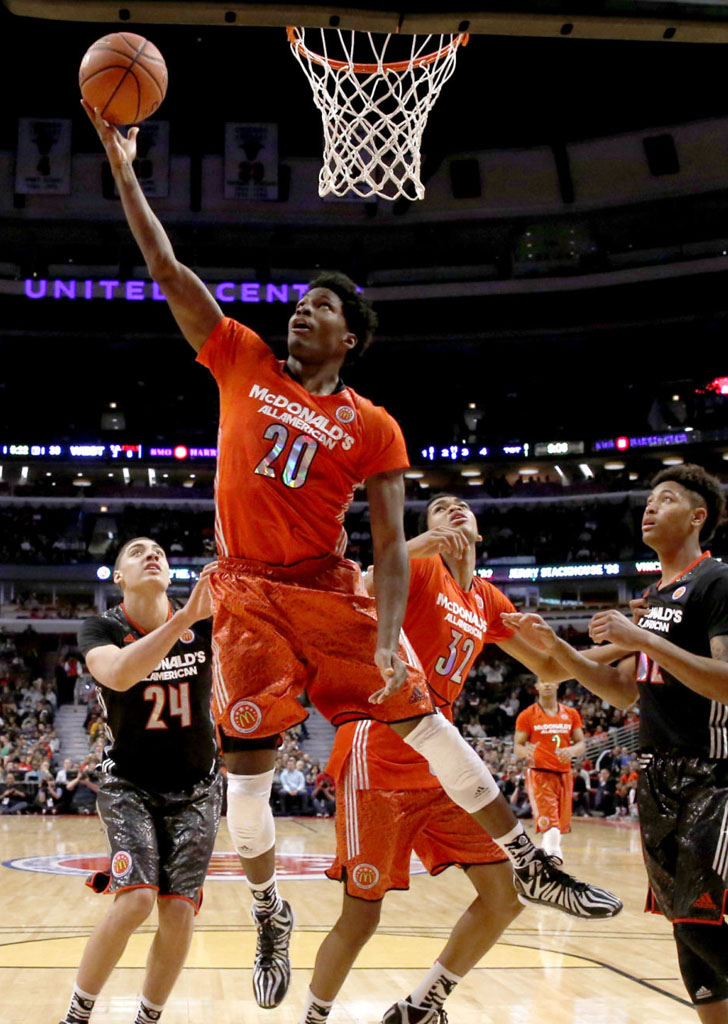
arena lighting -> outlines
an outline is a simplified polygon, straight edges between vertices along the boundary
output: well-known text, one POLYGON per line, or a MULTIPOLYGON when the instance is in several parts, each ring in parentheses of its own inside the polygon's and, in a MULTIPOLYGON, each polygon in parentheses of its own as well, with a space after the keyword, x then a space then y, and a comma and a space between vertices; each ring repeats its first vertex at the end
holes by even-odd
POLYGON ((635 481, 639 479, 639 475, 635 472, 631 472, 627 475, 630 481, 635 481))
POLYGON ((459 472, 461 472, 461 476, 466 477, 473 477, 473 478, 482 476, 482 471, 477 469, 464 469, 459 472))
POLYGON ((717 377, 706 386, 705 390, 709 390, 721 395, 728 395, 728 377, 725 376, 721 377, 717 377))
POLYGON ((21 475, 20 473, 21 480, 25 481, 28 479, 29 471, 29 467, 24 465, 21 469, 21 475))
POLYGON ((100 512, 104 513, 108 512, 108 506, 105 505, 101 505, 99 509, 100 512))
POLYGON ((187 458, 189 454, 188 448, 184 445, 178 445, 174 447, 173 454, 174 458, 178 460, 183 460, 187 458))
POLYGON ((662 464, 665 466, 672 466, 679 465, 684 463, 684 458, 677 456, 672 457, 667 457, 662 459, 662 464))
POLYGON ((605 462, 604 467, 605 470, 613 471, 617 471, 625 469, 625 463, 618 461, 611 461, 609 462, 605 462))
POLYGON ((423 471, 417 470, 411 470, 404 473, 405 478, 410 479, 422 479, 425 475, 423 471))
POLYGON ((125 465, 122 469, 122 473, 125 484, 129 484, 131 479, 129 470, 125 465))
POLYGON ((519 475, 526 477, 539 475, 539 469, 534 467, 526 467, 519 469, 519 475))
POLYGON ((594 477, 594 473, 588 465, 584 463, 578 465, 581 472, 585 479, 589 479, 594 477))
POLYGON ((155 469, 149 466, 148 471, 148 480, 149 486, 155 486, 157 482, 155 469))
POLYGON ((629 437, 621 436, 616 438, 615 445, 616 449, 621 451, 629 448, 629 437))

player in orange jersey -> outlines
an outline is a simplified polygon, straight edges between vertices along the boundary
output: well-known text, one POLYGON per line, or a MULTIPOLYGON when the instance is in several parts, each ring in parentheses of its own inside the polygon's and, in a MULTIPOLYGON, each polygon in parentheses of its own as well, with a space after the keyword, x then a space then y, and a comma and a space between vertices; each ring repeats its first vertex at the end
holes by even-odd
POLYGON ((399 637, 407 599, 409 565, 403 529, 405 446, 399 427, 387 413, 345 386, 340 375, 343 363, 368 345, 377 318, 352 281, 338 273, 321 274, 299 300, 287 326, 288 358, 280 362, 253 331, 225 316, 203 282, 176 258, 168 237, 150 207, 133 172, 137 128, 126 137, 84 104, 105 148, 126 217, 152 277, 163 292, 182 333, 214 375, 220 390, 219 454, 216 481, 216 535, 220 560, 210 585, 215 605, 213 708, 228 771, 228 827, 253 893, 258 942, 252 982, 259 1006, 274 1007, 283 999, 290 980, 289 941, 293 923, 292 910, 278 894, 275 878, 275 830, 269 802, 276 748, 282 731, 307 717, 297 699, 305 687, 313 703, 334 723, 373 717, 389 724, 426 758, 448 794, 493 835, 525 878, 523 898, 558 901, 562 886, 550 878, 550 867, 516 823, 490 772, 443 715, 435 713, 427 682, 412 651, 399 637), (377 575, 376 601, 361 588, 358 566, 342 558, 346 542, 342 524, 356 485, 366 482, 377 575))
MULTIPOLYGON (((408 889, 410 858, 413 849, 433 876, 456 864, 463 866, 477 896, 456 924, 438 960, 410 994, 393 1005, 384 1015, 384 1024, 432 1024, 443 1016, 442 1004, 461 978, 482 958, 520 911, 512 867, 498 842, 483 842, 482 830, 443 791, 426 762, 389 729, 375 721, 360 721, 339 727, 328 769, 337 777, 337 859, 327 875, 345 883, 342 914, 320 948, 300 1024, 324 1024, 338 992, 359 952, 377 928, 383 899, 390 889, 408 889)), ((466 501, 444 493, 431 499, 422 524, 426 529, 407 543, 412 575, 404 628, 423 664, 443 714, 452 721, 452 708, 483 645, 491 642, 545 676, 555 671, 563 678, 565 672, 503 624, 500 614, 514 611, 510 600, 493 585, 474 575, 478 532, 475 516, 466 501)), ((563 892, 570 905, 588 905, 595 897, 595 889, 562 876, 563 892)), ((366 580, 368 589, 375 589, 371 571, 366 580)), ((609 905, 609 914, 619 910, 618 901, 609 905)))
POLYGON ((538 696, 537 700, 517 716, 514 738, 514 754, 527 760, 526 784, 537 831, 544 833, 542 847, 547 853, 563 862, 561 835, 571 831, 573 784, 571 761, 574 757, 583 757, 586 750, 581 716, 577 709, 557 702, 558 684, 538 679, 535 685, 538 696))

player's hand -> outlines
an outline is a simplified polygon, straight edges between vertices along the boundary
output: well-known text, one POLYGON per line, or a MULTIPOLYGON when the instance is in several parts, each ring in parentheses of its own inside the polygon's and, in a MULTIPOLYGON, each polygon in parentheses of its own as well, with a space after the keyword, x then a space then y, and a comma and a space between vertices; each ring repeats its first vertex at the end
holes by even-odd
POLYGON ((644 596, 630 600, 629 603, 633 621, 637 625, 638 625, 642 617, 648 612, 649 606, 644 596))
POLYGON ((93 108, 87 101, 82 99, 81 104, 95 128, 106 151, 112 169, 117 169, 127 163, 130 167, 137 155, 137 143, 138 127, 131 127, 126 137, 113 125, 106 121, 101 115, 98 108, 93 108))
POLYGON ((380 672, 385 685, 379 690, 371 694, 369 698, 370 703, 379 704, 400 690, 407 679, 407 668, 394 649, 378 648, 375 653, 374 660, 380 672))
POLYGON ((513 629, 531 646, 538 650, 550 652, 558 645, 558 638, 555 632, 545 621, 542 617, 534 613, 516 613, 501 612, 501 618, 504 624, 513 629))
POLYGON ((597 614, 591 619, 589 627, 589 635, 595 643, 611 643, 628 650, 639 650, 646 635, 644 631, 618 610, 612 609, 597 614))
POLYGON ((469 543, 461 528, 444 525, 440 525, 428 531, 419 538, 425 546, 421 557, 430 557, 437 554, 450 555, 456 558, 462 558, 468 551, 469 543))
POLYGON ((217 561, 205 565, 198 580, 182 610, 185 618, 189 621, 190 625, 202 619, 209 618, 213 613, 213 605, 209 587, 210 577, 217 568, 217 561))
POLYGON ((564 747, 562 748, 556 748, 556 755, 559 760, 563 762, 571 762, 571 747, 564 747))

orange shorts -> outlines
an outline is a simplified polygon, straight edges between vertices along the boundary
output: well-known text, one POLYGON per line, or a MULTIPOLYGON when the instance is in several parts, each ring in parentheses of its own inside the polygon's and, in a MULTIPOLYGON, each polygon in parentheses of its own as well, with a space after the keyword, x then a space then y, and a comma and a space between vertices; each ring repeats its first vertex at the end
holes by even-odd
POLYGON ((573 776, 571 771, 561 773, 528 768, 526 775, 526 785, 537 832, 544 832, 553 827, 558 827, 561 833, 568 833, 571 829, 573 786, 573 776))
POLYGON ((284 568, 239 559, 221 558, 210 585, 215 607, 213 635, 213 710, 218 727, 230 737, 256 739, 279 734, 308 716, 297 699, 305 688, 317 709, 334 725, 363 718, 392 722, 428 714, 434 710, 429 688, 418 659, 404 638, 398 653, 408 667, 408 678, 400 691, 381 704, 370 704, 368 698, 384 684, 374 661, 377 636, 375 601, 364 592, 358 565, 333 555, 284 568))
POLYGON ((354 787, 347 772, 343 785, 337 786, 336 830, 337 856, 327 875, 331 880, 344 881, 348 896, 374 901, 382 899, 390 889, 409 889, 410 860, 413 849, 431 875, 435 875, 452 865, 488 864, 506 860, 505 854, 472 817, 454 803, 439 787, 413 791, 362 790, 354 787))

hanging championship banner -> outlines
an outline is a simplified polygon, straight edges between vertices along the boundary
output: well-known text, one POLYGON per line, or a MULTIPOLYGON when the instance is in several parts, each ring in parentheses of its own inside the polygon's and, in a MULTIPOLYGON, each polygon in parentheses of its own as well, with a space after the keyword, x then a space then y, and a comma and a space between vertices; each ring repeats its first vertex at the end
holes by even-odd
POLYGON ((15 185, 15 192, 19 194, 52 194, 69 195, 71 190, 71 120, 52 118, 20 118, 18 124, 18 138, 15 185))
POLYGON ((225 127, 224 192, 225 199, 264 200, 278 200, 278 125, 271 123, 227 123, 225 127))
POLYGON ((134 166, 140 185, 145 195, 149 197, 167 197, 169 193, 169 122, 152 120, 142 125, 137 136, 137 156, 134 166))

